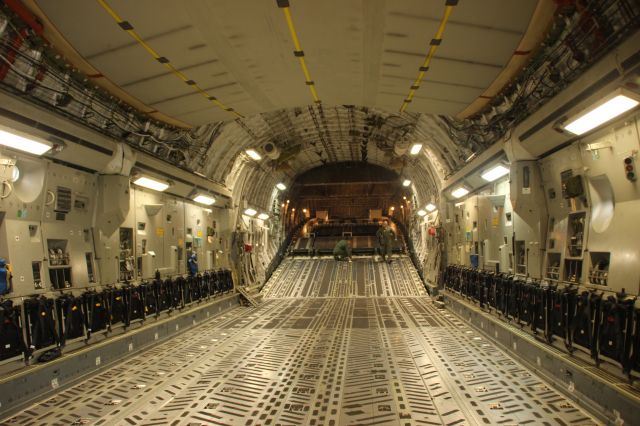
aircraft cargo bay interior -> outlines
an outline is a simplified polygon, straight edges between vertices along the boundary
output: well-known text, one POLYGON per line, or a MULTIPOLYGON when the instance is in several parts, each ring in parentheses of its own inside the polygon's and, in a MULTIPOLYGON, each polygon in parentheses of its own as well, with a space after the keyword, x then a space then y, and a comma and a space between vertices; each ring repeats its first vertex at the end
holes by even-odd
POLYGON ((0 2, 0 425, 634 425, 640 405, 640 191, 636 168, 640 143, 640 8, 639 0, 184 0, 5 0, 0 2))

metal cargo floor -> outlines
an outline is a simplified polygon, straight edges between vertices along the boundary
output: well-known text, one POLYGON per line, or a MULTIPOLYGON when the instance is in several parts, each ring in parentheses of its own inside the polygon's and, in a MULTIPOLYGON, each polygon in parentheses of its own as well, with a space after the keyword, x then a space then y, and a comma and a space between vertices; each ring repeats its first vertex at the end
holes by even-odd
POLYGON ((389 265, 358 258, 352 264, 323 259, 285 260, 263 291, 265 301, 257 308, 239 307, 133 357, 4 421, 10 424, 177 425, 252 425, 285 424, 320 425, 370 424, 409 425, 495 425, 590 425, 598 422, 454 316, 433 306, 408 259, 402 258, 389 265))

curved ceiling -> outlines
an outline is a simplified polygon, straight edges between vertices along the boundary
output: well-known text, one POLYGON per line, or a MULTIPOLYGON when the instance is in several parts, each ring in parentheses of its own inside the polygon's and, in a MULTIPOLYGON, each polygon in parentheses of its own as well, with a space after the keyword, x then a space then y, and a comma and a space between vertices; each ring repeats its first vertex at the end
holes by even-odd
MULTIPOLYGON (((122 28, 132 28, 150 46, 190 80, 244 116, 313 103, 298 63, 285 17, 275 0, 245 0, 231 1, 191 0, 178 2, 169 0, 111 0, 107 2, 80 0, 32 0, 39 10, 80 55, 105 77, 153 109, 191 125, 198 125, 237 118, 232 114, 220 109, 196 92, 155 59, 122 28), (130 26, 119 25, 104 7, 109 8, 130 26)), ((290 11, 307 63, 320 98, 327 105, 357 104, 397 112, 418 73, 445 11, 445 0, 359 1, 330 0, 316 1, 291 1, 290 11)), ((499 0, 463 1, 453 8, 440 44, 424 80, 408 110, 416 112, 455 115, 475 100, 497 77, 514 54, 535 9, 538 0, 499 0)))
POLYGON ((497 81, 504 80, 505 68, 514 57, 530 54, 517 50, 537 9, 550 6, 551 0, 462 0, 355 0, 291 1, 289 9, 287 0, 190 0, 178 2, 167 0, 26 0, 27 5, 45 22, 45 34, 58 50, 80 69, 96 69, 91 79, 131 104, 144 105, 142 111, 152 117, 168 117, 167 122, 195 126, 189 135, 203 148, 183 153, 187 166, 227 185, 239 197, 266 210, 278 194, 273 188, 278 181, 292 182, 300 173, 333 162, 362 161, 384 166, 411 180, 419 200, 435 200, 443 178, 476 151, 476 147, 454 142, 439 115, 454 116, 468 109, 497 81), (248 147, 260 151, 268 141, 276 145, 280 155, 254 162, 244 152, 248 147), (293 31, 299 39, 309 75, 304 76, 300 65, 301 53, 294 55, 293 31), (415 81, 429 51, 433 57, 418 89, 415 81), (421 154, 412 157, 406 150, 415 142, 424 145, 421 154), (398 112, 413 86, 415 94, 404 112, 398 112), (316 102, 309 89, 314 87, 321 102, 316 102), (443 29, 441 40, 432 40, 443 29))

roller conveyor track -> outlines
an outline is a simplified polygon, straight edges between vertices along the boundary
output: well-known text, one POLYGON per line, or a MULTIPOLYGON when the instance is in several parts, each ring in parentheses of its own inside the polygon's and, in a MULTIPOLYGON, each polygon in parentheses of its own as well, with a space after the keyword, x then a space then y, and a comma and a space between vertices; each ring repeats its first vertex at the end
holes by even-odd
POLYGON ((350 264, 328 260, 303 260, 287 259, 264 289, 264 301, 259 308, 238 308, 160 344, 27 409, 5 422, 14 424, 177 425, 251 425, 284 424, 324 425, 363 424, 415 425, 420 424, 507 424, 590 425, 598 422, 451 314, 435 309, 407 258, 388 265, 359 259, 350 264))

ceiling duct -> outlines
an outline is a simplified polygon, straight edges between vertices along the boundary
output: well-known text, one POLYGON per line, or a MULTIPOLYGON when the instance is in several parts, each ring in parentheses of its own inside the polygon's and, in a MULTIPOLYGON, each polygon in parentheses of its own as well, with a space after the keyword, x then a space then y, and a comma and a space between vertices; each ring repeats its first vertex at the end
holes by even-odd
POLYGON ((122 143, 117 143, 113 152, 112 157, 108 164, 101 170, 101 174, 117 174, 125 176, 129 176, 131 169, 135 163, 137 155, 131 147, 122 143))
POLYGON ((280 156, 280 151, 278 147, 272 142, 266 142, 266 143, 262 145, 262 149, 266 156, 274 160, 278 159, 280 156))

